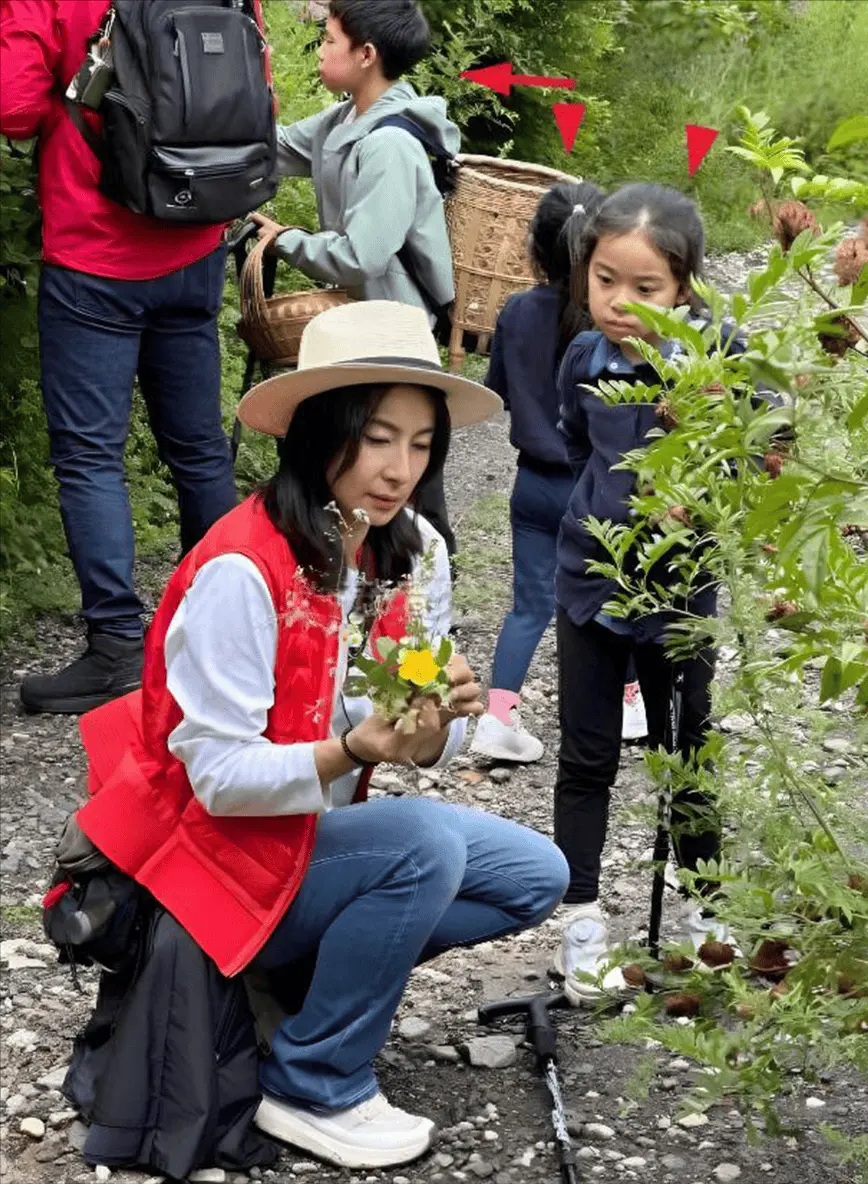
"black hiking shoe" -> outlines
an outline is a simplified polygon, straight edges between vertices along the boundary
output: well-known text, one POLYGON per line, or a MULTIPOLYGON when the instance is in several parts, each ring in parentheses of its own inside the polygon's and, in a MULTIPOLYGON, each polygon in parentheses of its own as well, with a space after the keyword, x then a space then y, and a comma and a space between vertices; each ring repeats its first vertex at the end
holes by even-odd
POLYGON ((96 633, 90 636, 85 653, 56 674, 28 676, 21 684, 20 698, 26 711, 64 714, 81 714, 138 688, 141 684, 143 656, 143 640, 96 633))

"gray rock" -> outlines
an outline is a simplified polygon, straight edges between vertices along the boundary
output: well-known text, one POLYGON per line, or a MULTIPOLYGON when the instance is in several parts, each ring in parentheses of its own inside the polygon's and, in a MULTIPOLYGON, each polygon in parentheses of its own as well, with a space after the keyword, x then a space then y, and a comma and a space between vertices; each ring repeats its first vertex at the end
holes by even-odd
POLYGON ((668 1171, 678 1171, 684 1169, 688 1166, 686 1160, 679 1156, 672 1154, 667 1154, 661 1158, 660 1165, 668 1171))
POLYGON ((399 1023, 398 1031, 400 1036, 407 1041, 420 1041, 426 1037, 431 1033, 432 1025, 428 1021, 416 1016, 408 1016, 399 1023))
POLYGON ((498 1035, 471 1039, 464 1046, 470 1064, 475 1067, 482 1067, 492 1069, 506 1068, 514 1064, 517 1058, 516 1046, 511 1037, 498 1035))
POLYGON ((686 1129, 697 1128, 708 1124, 709 1120, 706 1114, 702 1113, 692 1112, 678 1119, 679 1125, 686 1129))
POLYGON ((27 1117, 22 1119, 19 1128, 21 1133, 38 1140, 43 1138, 45 1134, 45 1124, 41 1119, 34 1117, 27 1117))
POLYGON ((80 1120, 76 1119, 71 1125, 67 1133, 67 1138, 70 1145, 76 1151, 81 1152, 85 1145, 88 1134, 88 1127, 80 1120))
POLYGON ((495 1169, 491 1164, 484 1160, 480 1159, 466 1164, 466 1170, 482 1180, 493 1175, 495 1169))
POLYGON ((735 1163, 724 1162, 716 1166, 712 1173, 716 1179, 721 1184, 730 1184, 740 1178, 742 1172, 740 1167, 735 1163))
POLYGON ((843 754, 849 752, 852 746, 850 740, 843 737, 830 737, 823 740, 822 746, 825 751, 837 754, 843 754))
POLYGON ((68 1066, 64 1064, 53 1069, 37 1080, 37 1085, 47 1090, 60 1090, 67 1073, 68 1066))
POLYGON ((507 768, 493 768, 489 774, 489 779, 496 784, 504 784, 508 782, 512 779, 512 771, 507 768))
POLYGON ((433 1158, 433 1162, 438 1166, 445 1169, 451 1167, 455 1162, 455 1157, 445 1152, 437 1152, 433 1158))
POLYGON ((622 1168, 632 1170, 639 1170, 645 1168, 647 1164, 647 1160, 640 1156, 632 1156, 621 1159, 621 1164, 622 1168))
POLYGON ((95 1179, 102 1184, 106 1184, 111 1178, 112 1172, 106 1165, 97 1165, 95 1169, 95 1179))
POLYGON ((460 1059, 460 1055, 457 1049, 451 1045, 429 1045, 427 1050, 433 1059, 445 1063, 457 1063, 460 1059))
POLYGON ((583 1136, 598 1142, 607 1141, 615 1138, 616 1133, 614 1129, 602 1123, 595 1122, 585 1123, 582 1129, 583 1136))
POLYGON ((27 1029, 18 1029, 6 1038, 5 1041, 7 1048, 25 1049, 34 1045, 38 1039, 38 1034, 34 1031, 27 1029))

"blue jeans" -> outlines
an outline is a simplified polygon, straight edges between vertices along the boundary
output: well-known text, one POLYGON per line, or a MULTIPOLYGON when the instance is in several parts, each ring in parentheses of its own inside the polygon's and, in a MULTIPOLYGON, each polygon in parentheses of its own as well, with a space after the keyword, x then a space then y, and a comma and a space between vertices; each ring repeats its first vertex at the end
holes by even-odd
POLYGON ((260 1076, 264 1091, 312 1108, 343 1109, 367 1099, 378 1090, 372 1063, 387 1037, 412 967, 454 946, 468 946, 536 926, 552 912, 565 893, 569 871, 564 857, 548 837, 498 816, 427 799, 380 799, 335 810, 321 818, 312 859, 296 898, 256 962, 257 968, 270 969, 299 961, 317 951, 312 981, 300 1011, 284 1019, 272 1041, 272 1053, 262 1061, 260 1076))
POLYGON ((555 613, 555 587, 556 549, 558 533, 574 484, 572 475, 543 474, 519 465, 510 504, 513 550, 513 608, 504 621, 495 650, 491 683, 493 688, 519 693, 539 642, 555 613))
POLYGON ((138 376, 160 457, 169 468, 178 493, 182 549, 188 551, 214 522, 237 503, 230 450, 221 422, 219 345, 217 327, 225 270, 225 251, 221 248, 177 272, 144 282, 107 279, 52 265, 43 267, 39 293, 39 325, 43 402, 48 423, 51 459, 59 485, 61 512, 69 551, 81 589, 83 615, 90 630, 127 637, 141 636, 143 607, 133 585, 134 532, 124 470, 124 451, 129 428, 134 379, 138 376))

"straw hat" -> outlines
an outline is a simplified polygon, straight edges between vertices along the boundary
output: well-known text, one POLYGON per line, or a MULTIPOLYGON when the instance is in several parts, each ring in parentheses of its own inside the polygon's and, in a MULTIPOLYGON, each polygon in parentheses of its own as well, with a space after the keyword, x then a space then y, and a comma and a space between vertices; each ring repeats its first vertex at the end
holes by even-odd
POLYGON ((274 436, 283 437, 300 402, 314 395, 337 387, 366 384, 410 384, 436 388, 446 395, 452 427, 458 428, 486 420, 503 408, 500 398, 484 386, 443 370, 426 312, 418 307, 387 301, 365 301, 337 306, 314 317, 303 330, 296 371, 278 375, 255 386, 242 398, 237 410, 238 419, 249 428, 274 436))

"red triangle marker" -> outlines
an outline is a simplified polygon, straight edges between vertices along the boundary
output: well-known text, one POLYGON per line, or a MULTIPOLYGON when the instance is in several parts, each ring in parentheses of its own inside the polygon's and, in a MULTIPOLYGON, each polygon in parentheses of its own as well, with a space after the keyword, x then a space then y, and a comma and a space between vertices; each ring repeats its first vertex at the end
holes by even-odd
POLYGON ((698 125, 685 125, 688 157, 688 171, 690 178, 694 175, 713 144, 718 135, 718 130, 698 125))
POLYGON ((553 104, 552 109, 566 152, 571 153, 574 147, 578 132, 586 112, 586 105, 582 103, 559 103, 553 104))

